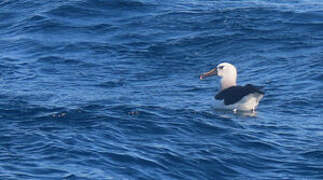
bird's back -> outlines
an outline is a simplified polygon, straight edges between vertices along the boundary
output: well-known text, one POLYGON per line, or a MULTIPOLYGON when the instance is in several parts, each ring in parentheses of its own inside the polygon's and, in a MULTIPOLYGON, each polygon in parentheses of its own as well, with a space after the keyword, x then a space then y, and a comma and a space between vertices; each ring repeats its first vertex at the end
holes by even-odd
POLYGON ((233 86, 223 90, 216 95, 215 98, 217 100, 224 100, 224 104, 227 105, 231 105, 236 103, 240 101, 245 97, 251 95, 256 98, 260 100, 263 97, 264 93, 259 88, 250 84, 245 85, 247 86, 233 86))

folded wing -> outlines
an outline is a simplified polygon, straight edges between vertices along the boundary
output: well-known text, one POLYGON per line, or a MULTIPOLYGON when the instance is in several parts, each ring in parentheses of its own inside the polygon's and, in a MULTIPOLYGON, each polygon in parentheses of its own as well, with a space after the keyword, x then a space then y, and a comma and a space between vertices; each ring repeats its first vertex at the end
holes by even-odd
POLYGON ((247 86, 233 86, 223 90, 216 95, 215 98, 217 100, 224 100, 224 104, 226 105, 230 105, 235 103, 239 101, 244 97, 250 94, 256 93, 262 95, 264 95, 264 92, 263 92, 257 87, 250 84, 245 85, 247 86))

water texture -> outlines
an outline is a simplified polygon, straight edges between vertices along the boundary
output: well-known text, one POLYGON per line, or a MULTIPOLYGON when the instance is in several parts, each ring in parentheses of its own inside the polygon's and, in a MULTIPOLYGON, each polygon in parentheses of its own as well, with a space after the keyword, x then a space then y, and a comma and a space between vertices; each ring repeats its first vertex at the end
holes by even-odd
POLYGON ((198 0, 75 0, 65 1, 1 0, 0 6, 0 179, 85 179, 119 180, 138 179, 177 179, 181 180, 222 179, 234 180, 253 179, 323 179, 323 90, 323 2, 316 0, 293 0, 289 1, 269 0, 220 0, 216 1, 198 0), (198 76, 226 60, 238 68, 238 83, 243 85, 248 83, 264 86, 265 95, 255 114, 220 111, 215 109, 213 97, 219 89, 219 79, 215 77, 200 81, 198 76))

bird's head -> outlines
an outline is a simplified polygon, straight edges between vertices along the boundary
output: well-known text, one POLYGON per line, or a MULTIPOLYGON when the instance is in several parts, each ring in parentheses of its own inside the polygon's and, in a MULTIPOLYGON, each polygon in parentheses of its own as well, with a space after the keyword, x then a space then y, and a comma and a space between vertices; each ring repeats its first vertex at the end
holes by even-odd
POLYGON ((216 75, 223 78, 232 78, 236 79, 237 75, 237 71, 235 67, 232 64, 224 62, 225 63, 218 64, 216 68, 214 68, 208 72, 201 74, 200 77, 201 80, 209 76, 216 75))
POLYGON ((236 85, 237 73, 236 67, 231 64, 225 62, 220 64, 215 68, 214 68, 208 72, 201 74, 200 77, 201 80, 209 76, 216 75, 220 77, 221 77, 221 88, 222 90, 236 85))

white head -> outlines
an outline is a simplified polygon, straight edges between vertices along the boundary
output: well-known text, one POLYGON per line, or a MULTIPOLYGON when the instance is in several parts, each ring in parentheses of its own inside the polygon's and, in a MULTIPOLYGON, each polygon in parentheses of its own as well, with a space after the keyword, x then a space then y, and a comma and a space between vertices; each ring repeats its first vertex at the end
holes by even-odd
POLYGON ((215 75, 217 75, 221 77, 221 90, 231 87, 236 85, 237 76, 237 72, 236 68, 232 64, 224 62, 218 65, 217 66, 217 67, 208 72, 201 75, 200 77, 201 81, 204 77, 215 75))

